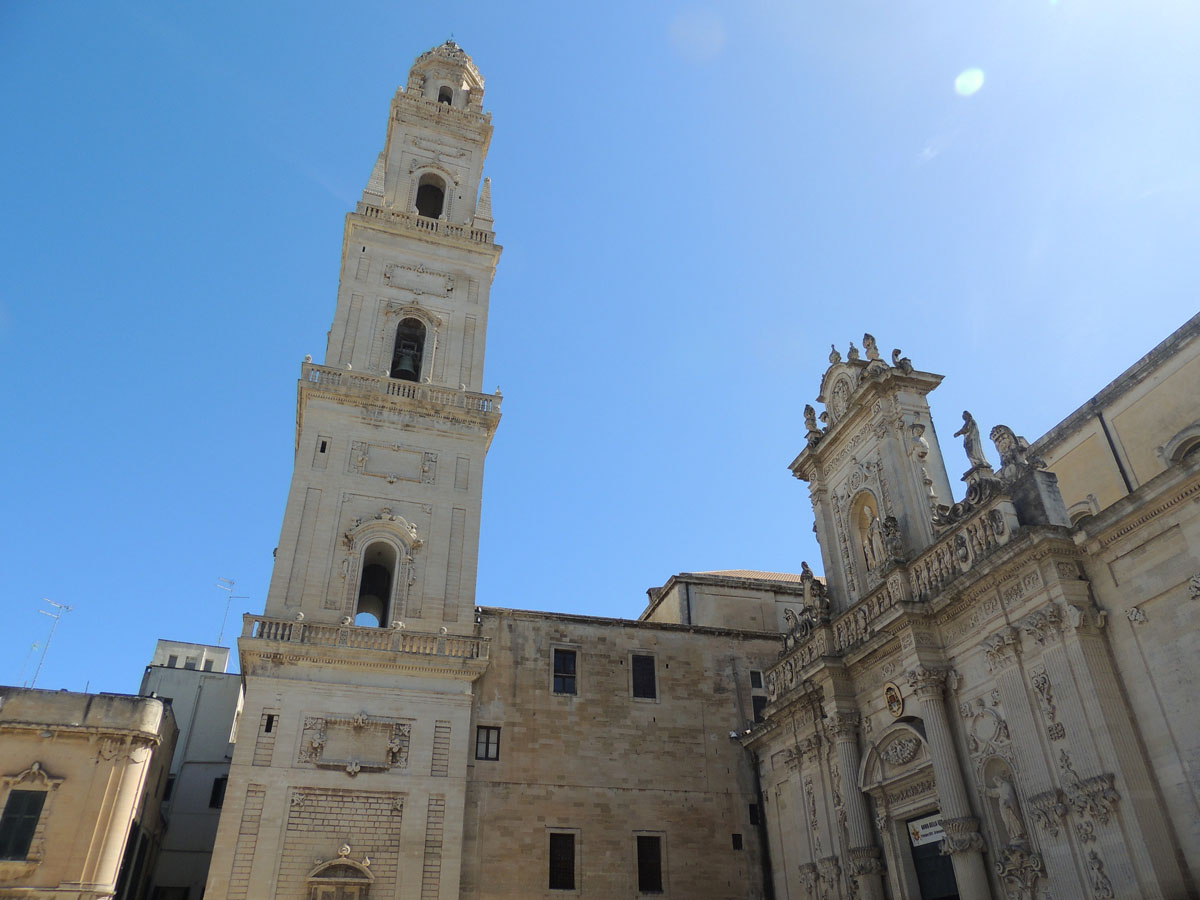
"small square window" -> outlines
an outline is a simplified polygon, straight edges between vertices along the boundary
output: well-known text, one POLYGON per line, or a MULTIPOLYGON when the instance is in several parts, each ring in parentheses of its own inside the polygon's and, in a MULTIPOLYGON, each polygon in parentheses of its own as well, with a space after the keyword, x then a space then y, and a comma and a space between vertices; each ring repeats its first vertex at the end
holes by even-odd
POLYGON ((758 670, 750 670, 750 679, 751 687, 755 689, 761 689, 763 686, 762 672, 758 670))
POLYGON ((197 661, 195 657, 187 657, 184 664, 184 668, 188 670, 195 670, 197 667, 197 661))
POLYGON ((0 860, 22 860, 26 859, 46 798, 46 791, 11 790, 0 818, 0 860))
POLYGON ((553 693, 573 695, 577 694, 577 650, 556 648, 553 651, 553 693))
POLYGON ((208 672, 213 671, 214 663, 213 659, 205 659, 203 665, 203 671, 208 672))
POLYGON ((272 733, 274 729, 276 718, 276 714, 266 714, 264 722, 264 733, 272 733))
POLYGON ((222 808, 227 786, 228 776, 222 776, 214 779, 210 795, 209 807, 218 809, 222 808))
POLYGON ((655 657, 648 655, 632 655, 632 689, 634 698, 645 699, 657 699, 655 668, 655 657))
POLYGON ((549 833, 549 890, 575 890, 576 885, 575 872, 575 835, 571 833, 549 833))
POLYGON ((637 855, 638 887, 639 893, 659 893, 663 892, 661 837, 650 835, 637 835, 637 855))
POLYGON ((765 696, 752 696, 753 714, 754 723, 760 723, 764 721, 764 713, 765 709, 768 704, 768 698, 765 696))
POLYGON ((731 835, 732 841, 732 849, 736 851, 743 850, 743 836, 739 833, 734 833, 731 835))
POLYGON ((173 668, 177 667, 178 663, 178 656, 173 654, 168 656, 167 666, 173 668))
POLYGON ((475 757, 478 760, 499 760, 500 727, 488 726, 478 726, 475 757))

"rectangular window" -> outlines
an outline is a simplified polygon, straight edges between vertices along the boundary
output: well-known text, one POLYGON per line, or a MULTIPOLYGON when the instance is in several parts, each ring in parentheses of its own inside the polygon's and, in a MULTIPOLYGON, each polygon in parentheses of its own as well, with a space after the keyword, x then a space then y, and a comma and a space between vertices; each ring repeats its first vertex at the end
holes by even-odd
POLYGON ((556 648, 553 652, 553 693, 575 695, 577 691, 577 651, 569 649, 560 649, 556 648))
POLYGON ((203 671, 208 672, 212 672, 214 665, 214 661, 211 659, 205 659, 203 666, 203 671))
POLYGON ((176 775, 169 775, 167 778, 162 797, 164 802, 171 800, 176 781, 176 775))
POLYGON ((184 668, 188 670, 195 670, 197 666, 197 661, 195 657, 187 657, 185 660, 184 668))
POLYGON ((571 833, 550 833, 549 838, 549 888, 553 890, 575 890, 575 835, 571 833))
POLYGON ((209 808, 222 808, 228 780, 227 776, 222 776, 214 779, 210 796, 209 808))
POLYGON ((11 790, 0 819, 0 859, 9 860, 22 860, 26 859, 46 797, 46 791, 11 790))
POLYGON ((758 670, 750 670, 750 677, 751 687, 754 689, 760 689, 763 687, 762 672, 758 670))
POLYGON ((633 697, 644 699, 656 699, 655 657, 647 655, 632 655, 632 683, 633 697))
POLYGON ((662 893, 662 869, 661 838, 657 836, 637 835, 637 846, 638 888, 641 893, 662 893))
POLYGON ((169 655, 168 659, 167 666, 172 668, 177 667, 178 663, 178 655, 169 655))
POLYGON ((753 803, 748 806, 750 824, 756 826, 760 824, 760 813, 759 804, 753 803))
POLYGON ((768 698, 765 696, 752 696, 753 714, 754 723, 760 723, 764 721, 764 711, 768 703, 768 698))
POLYGON ((500 727, 486 726, 477 726, 477 733, 475 758, 481 760, 499 760, 500 727))
POLYGON ((267 714, 265 717, 264 732, 269 734, 273 732, 276 718, 275 714, 267 714))
POLYGON ((743 836, 739 833, 734 833, 731 835, 732 839, 732 850, 739 851, 743 849, 743 836))

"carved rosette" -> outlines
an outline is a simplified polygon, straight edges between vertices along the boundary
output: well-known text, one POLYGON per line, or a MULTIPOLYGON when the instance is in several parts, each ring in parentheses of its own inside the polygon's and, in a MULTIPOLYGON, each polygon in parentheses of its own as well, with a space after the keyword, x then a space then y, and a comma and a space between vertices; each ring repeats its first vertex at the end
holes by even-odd
POLYGON ((984 842, 979 830, 979 821, 976 817, 964 817, 944 819, 942 823, 945 834, 941 846, 941 855, 951 855, 961 853, 975 853, 982 852, 984 848, 984 842))

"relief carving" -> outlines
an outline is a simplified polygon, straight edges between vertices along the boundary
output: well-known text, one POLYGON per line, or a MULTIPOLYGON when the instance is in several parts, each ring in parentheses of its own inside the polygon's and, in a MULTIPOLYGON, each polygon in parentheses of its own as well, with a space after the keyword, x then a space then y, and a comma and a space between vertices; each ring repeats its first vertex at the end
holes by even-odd
POLYGON ((311 764, 321 768, 342 769, 352 776, 364 770, 377 771, 407 768, 412 722, 371 716, 361 712, 355 716, 343 717, 309 717, 304 720, 298 762, 311 764))
POLYGON ((880 756, 892 766, 902 766, 914 758, 920 748, 920 740, 915 736, 905 737, 901 736, 895 739, 880 751, 880 756))

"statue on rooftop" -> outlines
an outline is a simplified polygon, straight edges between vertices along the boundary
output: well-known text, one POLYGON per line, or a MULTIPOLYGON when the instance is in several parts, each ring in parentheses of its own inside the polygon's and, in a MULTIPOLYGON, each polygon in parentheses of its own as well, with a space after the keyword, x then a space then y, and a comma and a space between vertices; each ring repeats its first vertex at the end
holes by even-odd
POLYGON ((893 349, 891 358, 893 366, 899 368, 905 374, 911 374, 913 370, 911 359, 901 356, 902 351, 898 348, 893 349))
POLYGON ((871 334, 865 333, 863 337, 863 347, 866 352, 867 360, 875 360, 879 359, 879 353, 876 340, 871 334))
POLYGON ((1010 479, 1016 476, 1022 468, 1045 468, 1045 462, 1039 458, 1028 454, 1030 444, 1026 439, 1016 434, 1010 427, 1001 424, 994 427, 989 436, 995 445, 1001 461, 1001 476, 1010 479))
POLYGON ((977 424, 970 412, 963 410, 963 425, 953 436, 957 437, 962 436, 964 440, 964 448, 972 469, 981 468, 991 468, 983 450, 979 429, 977 424))

